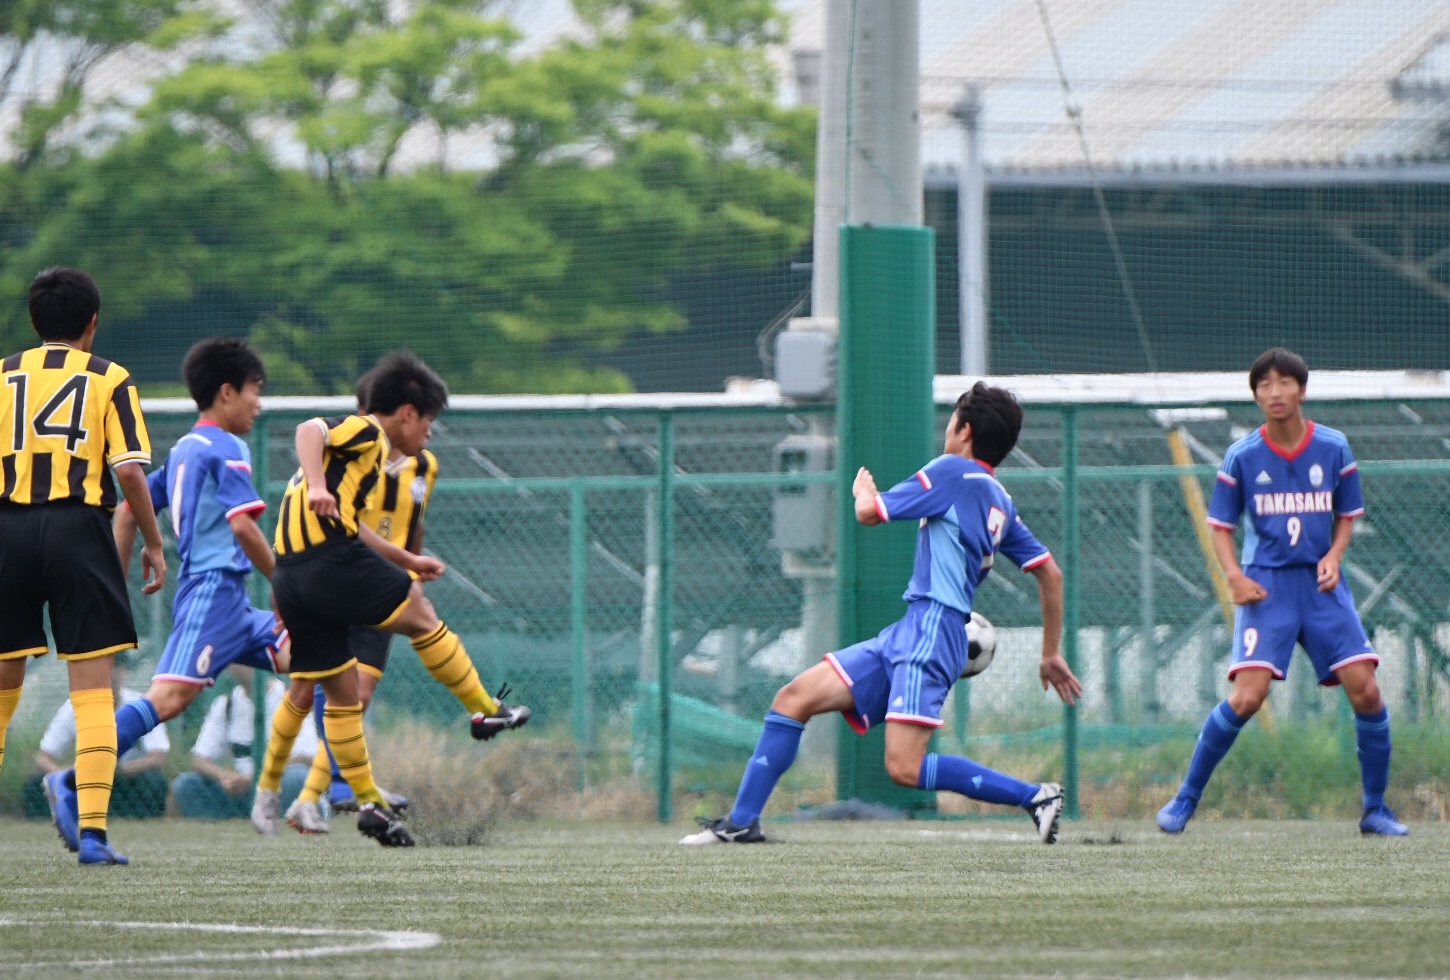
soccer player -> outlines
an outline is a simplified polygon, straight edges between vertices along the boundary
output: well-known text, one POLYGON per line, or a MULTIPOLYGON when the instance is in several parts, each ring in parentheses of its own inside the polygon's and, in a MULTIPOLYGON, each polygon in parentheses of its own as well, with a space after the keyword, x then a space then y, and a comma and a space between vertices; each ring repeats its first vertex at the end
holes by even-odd
POLYGON ((18 704, 28 660, 49 650, 42 615, 47 603, 57 655, 67 662, 71 702, 76 720, 76 782, 68 788, 51 772, 43 783, 54 814, 68 803, 76 812, 74 848, 82 865, 128 864, 107 839, 107 815, 118 754, 111 678, 113 654, 138 646, 123 570, 111 536, 110 519, 116 504, 116 482, 135 513, 143 538, 143 593, 152 594, 164 585, 166 567, 161 536, 146 488, 145 466, 150 460, 150 444, 135 386, 125 368, 92 354, 101 297, 95 281, 79 270, 54 266, 38 274, 28 289, 29 316, 42 346, 11 355, 0 364, 0 760, 3 764, 4 734, 18 704))
MULTIPOLYGON (((147 477, 148 502, 157 512, 169 511, 181 564, 172 613, 172 629, 145 697, 125 704, 115 714, 118 749, 123 753, 151 730, 179 714, 233 662, 275 672, 286 669, 286 633, 278 629, 274 614, 251 606, 246 581, 253 568, 270 577, 274 564, 273 553, 255 518, 266 508, 251 483, 250 449, 241 436, 250 431, 259 413, 265 370, 259 354, 241 340, 214 336, 191 346, 182 364, 183 379, 200 412, 197 422, 172 448, 163 464, 147 477)), ((138 522, 135 510, 123 504, 116 513, 113 538, 124 568, 130 562, 138 522)), ((64 838, 72 833, 64 806, 56 822, 64 838)))
POLYGON ((786 684, 775 696, 729 815, 682 839, 681 844, 750 843, 765 841, 758 819, 776 783, 793 762, 808 719, 838 710, 859 734, 884 721, 886 773, 898 784, 932 791, 950 790, 978 800, 1020 807, 1032 816, 1042 843, 1055 843, 1063 798, 1057 783, 1029 784, 962 757, 928 753, 930 736, 941 725, 944 700, 968 663, 967 625, 975 592, 1000 553, 1036 577, 1044 628, 1039 674, 1044 690, 1050 685, 1064 702, 1073 704, 1083 688, 1058 651, 1062 620, 1062 575, 1053 558, 1020 519, 1010 496, 996 479, 993 470, 1017 443, 1024 412, 1011 392, 979 382, 957 400, 945 431, 945 452, 908 479, 880 494, 871 472, 861 467, 853 484, 856 519, 868 526, 890 521, 920 521, 914 570, 903 598, 909 603, 906 615, 873 638, 830 654, 786 684))
POLYGON ((1384 803, 1391 755, 1390 721, 1374 674, 1379 660, 1360 621, 1348 586, 1341 577, 1341 564, 1351 539, 1353 521, 1364 513, 1357 464, 1344 434, 1303 417, 1309 369, 1299 355, 1279 347, 1262 353, 1249 369, 1249 386, 1266 422, 1227 449, 1207 513, 1216 552, 1236 604, 1229 696, 1208 714, 1179 791, 1156 815, 1159 828, 1169 834, 1183 833, 1213 772, 1267 696, 1272 681, 1285 678, 1296 642, 1303 646, 1323 686, 1342 685, 1353 709, 1363 789, 1362 835, 1405 836, 1408 830, 1384 803), (1234 553, 1234 535, 1242 515, 1247 517, 1241 566, 1234 553))
MULTIPOLYGON (((410 457, 393 444, 379 491, 360 516, 361 522, 384 541, 396 543, 415 555, 423 554, 424 516, 438 474, 438 460, 427 448, 410 457)), ((454 695, 470 714, 473 737, 485 740, 498 732, 503 718, 488 715, 487 694, 461 645, 455 654, 445 649, 433 650, 433 645, 419 651, 426 669, 454 695)), ((305 787, 285 815, 288 823, 304 835, 329 832, 319 801, 324 790, 329 790, 332 809, 355 810, 358 804, 324 742, 320 743, 305 787)), ((358 661, 360 701, 365 712, 386 669, 392 634, 371 626, 352 626, 349 638, 350 648, 358 661)), ((357 388, 359 408, 364 414, 373 409, 368 392, 375 374, 389 372, 397 355, 389 355, 359 381, 357 388)), ((408 805, 406 799, 379 788, 390 807, 396 810, 408 805)), ((513 706, 515 728, 526 723, 531 713, 526 706, 513 706)), ((320 723, 326 697, 316 697, 314 712, 320 723)))
MULTIPOLYGON (((274 597, 292 636, 291 687, 275 715, 254 809, 254 823, 275 825, 281 817, 277 791, 292 741, 312 708, 314 682, 320 682, 328 701, 323 712, 326 739, 359 804, 358 830, 385 846, 412 846, 413 839, 374 783, 363 732, 357 661, 350 648, 350 627, 361 624, 408 636, 429 671, 457 670, 461 686, 477 685, 477 675, 458 636, 441 622, 419 583, 436 579, 446 567, 438 559, 416 554, 380 538, 360 518, 385 485, 386 464, 395 446, 405 456, 418 456, 431 436, 431 424, 447 404, 447 386, 426 364, 408 352, 394 352, 375 368, 367 388, 370 413, 308 420, 298 426, 295 443, 300 467, 285 492, 274 542, 278 565, 273 577, 274 597)), ((475 736, 485 738, 528 721, 528 709, 500 703, 479 686, 474 694, 479 709, 472 723, 475 736)))

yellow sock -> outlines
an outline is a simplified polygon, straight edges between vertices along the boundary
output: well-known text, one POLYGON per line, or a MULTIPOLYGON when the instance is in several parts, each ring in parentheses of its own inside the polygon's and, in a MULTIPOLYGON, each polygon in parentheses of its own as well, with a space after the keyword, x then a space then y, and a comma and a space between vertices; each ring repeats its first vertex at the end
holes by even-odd
POLYGON ((499 710, 498 703, 482 686, 477 672, 460 638, 441 621, 439 626, 426 636, 411 641, 423 665, 434 678, 449 689, 471 714, 493 715, 499 710))
POLYGON ((0 770, 3 770, 6 734, 10 722, 18 705, 21 694, 21 688, 0 690, 0 770))
POLYGON ((359 704, 343 707, 328 703, 324 709, 324 727, 327 741, 341 773, 346 779, 360 803, 385 803, 373 779, 371 765, 363 730, 363 706, 359 704))
POLYGON ((304 802, 318 802, 331 781, 331 762, 325 743, 320 740, 305 782, 297 798, 304 802))
POLYGON ((259 791, 279 792, 283 776, 296 738, 303 724, 311 714, 310 708, 299 708, 289 698, 284 696, 272 717, 271 730, 257 787, 259 791))
POLYGON ((79 828, 105 831, 117 759, 117 738, 112 691, 108 688, 71 691, 70 698, 76 721, 76 749, 75 772, 79 828))

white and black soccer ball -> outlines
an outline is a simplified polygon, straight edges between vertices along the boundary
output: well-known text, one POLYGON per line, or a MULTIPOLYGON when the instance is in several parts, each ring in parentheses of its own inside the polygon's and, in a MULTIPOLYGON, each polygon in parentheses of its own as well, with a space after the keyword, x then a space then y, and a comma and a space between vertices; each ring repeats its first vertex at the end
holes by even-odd
POLYGON ((992 662, 997 644, 997 640, 994 626, 984 615, 974 611, 966 625, 968 640, 968 659, 961 675, 962 679, 975 676, 986 670, 992 662))

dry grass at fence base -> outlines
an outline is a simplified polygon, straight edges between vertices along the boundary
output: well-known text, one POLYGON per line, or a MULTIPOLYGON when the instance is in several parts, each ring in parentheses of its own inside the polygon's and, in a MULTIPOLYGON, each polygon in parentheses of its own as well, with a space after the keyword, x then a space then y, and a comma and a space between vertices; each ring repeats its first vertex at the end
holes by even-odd
POLYGON ((629 781, 603 786, 577 787, 581 758, 573 746, 536 738, 526 739, 505 733, 484 744, 423 724, 405 722, 368 739, 376 779, 391 790, 411 798, 407 823, 420 845, 463 846, 486 844, 499 821, 545 817, 582 819, 651 819, 656 811, 652 792, 629 781))

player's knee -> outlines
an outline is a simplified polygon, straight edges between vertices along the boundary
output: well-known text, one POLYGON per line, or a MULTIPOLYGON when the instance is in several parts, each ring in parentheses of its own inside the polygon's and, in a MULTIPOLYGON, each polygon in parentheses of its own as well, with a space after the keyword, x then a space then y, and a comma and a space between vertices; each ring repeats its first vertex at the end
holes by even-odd
POLYGON ((911 754, 888 752, 885 759, 885 768, 890 779, 897 784, 909 787, 918 787, 922 759, 911 754))
POLYGON ((167 684, 154 686, 148 691, 147 699, 152 703, 159 721, 164 722, 179 716, 195 698, 199 688, 192 685, 167 684))

